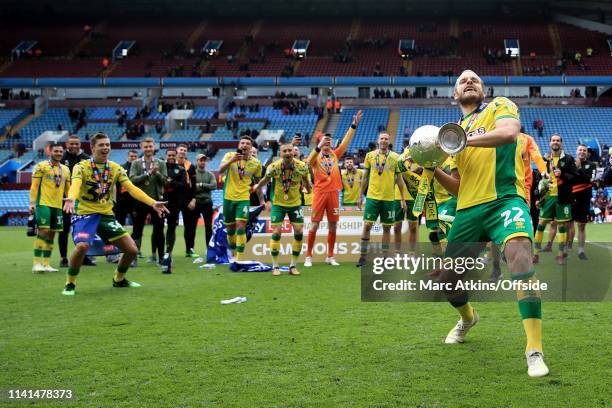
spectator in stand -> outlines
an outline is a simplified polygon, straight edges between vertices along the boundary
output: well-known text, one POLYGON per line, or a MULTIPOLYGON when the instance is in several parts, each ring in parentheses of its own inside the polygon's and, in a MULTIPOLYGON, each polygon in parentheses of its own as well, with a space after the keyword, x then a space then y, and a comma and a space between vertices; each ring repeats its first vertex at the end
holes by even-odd
POLYGON ((544 121, 541 119, 536 119, 534 122, 534 128, 537 132, 539 138, 543 137, 544 121))
POLYGON ((335 102, 334 106, 336 113, 340 113, 342 105, 341 102, 339 98, 337 98, 335 102))

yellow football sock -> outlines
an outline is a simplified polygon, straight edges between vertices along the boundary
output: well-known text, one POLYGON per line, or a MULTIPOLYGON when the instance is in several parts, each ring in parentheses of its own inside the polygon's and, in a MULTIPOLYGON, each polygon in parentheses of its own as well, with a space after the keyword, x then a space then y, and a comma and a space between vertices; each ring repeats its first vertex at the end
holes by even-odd
POLYGON ((34 242, 33 249, 34 247, 33 254, 33 264, 38 264, 42 263, 42 260, 43 250, 46 244, 44 238, 37 236, 34 242))
POLYGON ((275 234, 273 233, 270 240, 270 246, 272 259, 272 263, 273 267, 278 267, 278 259, 280 248, 280 241, 281 237, 280 234, 275 234))
POLYGON ((462 306, 456 307, 456 309, 459 313, 461 315, 461 319, 465 322, 471 322, 474 318, 474 310, 470 303, 466 303, 466 304, 462 306))
POLYGON ((302 247, 303 233, 294 233, 294 238, 292 244, 292 250, 291 265, 297 265, 297 262, 301 252, 302 247))
POLYGON ((236 260, 238 261, 242 261, 243 259, 245 249, 246 241, 246 233, 244 229, 240 228, 236 230, 236 260))

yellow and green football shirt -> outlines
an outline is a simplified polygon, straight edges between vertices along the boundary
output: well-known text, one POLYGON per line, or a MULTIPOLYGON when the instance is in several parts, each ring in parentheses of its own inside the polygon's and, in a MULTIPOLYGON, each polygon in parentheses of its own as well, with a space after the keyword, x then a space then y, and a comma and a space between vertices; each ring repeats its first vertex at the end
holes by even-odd
POLYGON ((39 179, 39 184, 38 191, 34 192, 36 195, 36 205, 41 205, 53 208, 63 208, 63 199, 67 190, 66 188, 69 184, 71 179, 70 175, 70 171, 68 167, 59 163, 53 166, 46 159, 36 165, 32 175, 32 179, 39 179), (60 181, 59 186, 56 182, 56 174, 60 181))
MULTIPOLYGON (((113 203, 111 195, 112 189, 117 183, 127 186, 132 185, 124 168, 120 165, 111 161, 107 162, 109 167, 108 186, 104 195, 102 195, 93 171, 90 160, 84 160, 76 164, 73 169, 72 178, 73 182, 80 180, 80 188, 77 195, 75 205, 77 215, 97 214, 106 215, 113 215, 113 203)), ((96 163, 101 183, 105 168, 105 164, 96 163)))
MULTIPOLYGON (((524 171, 520 148, 517 142, 493 148, 485 148, 468 146, 461 152, 454 157, 461 180, 458 195, 457 211, 496 200, 502 197, 517 195, 525 198, 524 171)), ((483 134, 495 129, 497 120, 505 118, 513 118, 520 120, 518 108, 515 104, 505 97, 497 97, 487 104, 483 104, 474 111, 462 118, 460 125, 465 129, 468 139, 475 135, 483 134)))
MULTIPOLYGON (((250 157, 248 161, 242 160, 238 162, 231 163, 226 170, 226 176, 224 182, 224 200, 240 201, 249 200, 250 196, 251 188, 255 178, 260 178, 262 175, 262 164, 256 157, 250 157)), ((238 152, 229 152, 222 158, 222 163, 229 162, 238 152)))
POLYGON ((272 190, 271 192, 272 204, 285 207, 295 207, 301 205, 301 189, 302 183, 308 179, 309 171, 306 163, 295 159, 293 161, 293 169, 292 173, 289 169, 284 170, 287 178, 291 172, 291 181, 287 192, 284 191, 282 176, 282 159, 279 159, 269 165, 266 171, 266 176, 272 179, 272 190))
POLYGON ((343 188, 343 203, 358 203, 360 198, 363 178, 363 171, 359 169, 354 169, 354 173, 350 173, 345 168, 341 172, 341 177, 343 188))
POLYGON ((385 160, 385 155, 379 153, 379 149, 366 153, 364 164, 365 168, 369 170, 369 174, 367 198, 385 201, 394 201, 395 197, 395 175, 400 172, 399 165, 399 155, 395 152, 389 151, 385 160), (379 175, 378 165, 383 169, 379 175))
MULTIPOLYGON (((449 200, 454 197, 438 182, 437 178, 434 178, 433 184, 436 203, 439 205, 449 200)), ((450 175, 457 167, 453 156, 449 156, 442 164, 443 165, 439 166, 441 170, 450 175)))

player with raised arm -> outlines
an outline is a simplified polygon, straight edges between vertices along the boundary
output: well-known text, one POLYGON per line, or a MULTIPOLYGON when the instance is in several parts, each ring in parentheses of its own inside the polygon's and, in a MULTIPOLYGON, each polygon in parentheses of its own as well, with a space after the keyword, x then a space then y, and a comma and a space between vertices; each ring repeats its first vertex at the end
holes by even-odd
POLYGON ((160 217, 168 211, 163 202, 155 200, 131 183, 124 168, 118 164, 109 160, 111 145, 110 139, 103 133, 97 133, 91 137, 90 141, 92 153, 92 157, 77 164, 74 168, 72 176, 72 183, 64 205, 65 212, 74 214, 72 224, 75 247, 70 257, 66 284, 62 294, 70 296, 75 294, 75 282, 86 253, 93 242, 96 234, 107 243, 111 243, 119 248, 123 254, 118 263, 113 279, 113 287, 140 287, 138 283, 129 281, 124 277, 131 263, 137 255, 138 250, 134 241, 114 216, 111 195, 112 188, 118 184, 124 187, 135 199, 152 207, 160 217))
POLYGON ((55 233, 63 230, 63 216, 62 211, 63 199, 70 187, 70 169, 61 163, 64 152, 64 148, 61 144, 53 142, 48 146, 49 152, 48 160, 39 162, 35 167, 32 176, 32 182, 30 190, 30 213, 35 215, 38 228, 38 234, 34 244, 33 273, 52 272, 58 271, 49 264, 50 257, 53 249, 55 233))
POLYGON ((400 207, 402 212, 406 211, 407 207, 405 199, 404 186, 399 165, 399 155, 395 152, 389 150, 390 140, 389 133, 381 132, 378 137, 378 149, 367 153, 364 162, 365 172, 360 199, 360 207, 362 206, 363 196, 367 187, 367 194, 364 212, 364 225, 361 240, 361 254, 357 266, 361 267, 365 264, 369 246, 370 234, 372 226, 379 218, 383 227, 382 248, 384 257, 388 254, 391 228, 395 220, 395 186, 399 185, 400 197, 400 207))
MULTIPOLYGON (((226 153, 222 160, 219 170, 221 174, 225 173, 223 209, 224 222, 227 228, 227 237, 234 259, 242 262, 247 240, 246 235, 246 223, 249 217, 251 186, 256 183, 262 175, 262 163, 250 153, 254 143, 249 136, 244 135, 240 137, 237 151, 226 153)), ((264 198, 260 196, 260 204, 264 205, 264 198)))
MULTIPOLYGON (((465 70, 456 81, 453 97, 460 105, 462 116, 459 123, 467 132, 467 148, 455 156, 456 169, 450 176, 439 168, 435 169, 435 177, 446 190, 457 197, 457 212, 449 234, 446 257, 478 257, 478 252, 488 240, 499 246, 506 259, 511 278, 524 284, 537 282, 531 258, 531 246, 532 232, 530 214, 525 198, 524 170, 517 138, 521 127, 518 109, 514 103, 503 97, 494 98, 490 103, 484 103, 484 83, 478 75, 470 70, 465 70), (481 243, 474 248, 468 243, 481 243)), ((542 342, 542 318, 540 292, 536 290, 518 290, 517 295, 519 309, 527 339, 525 351, 529 377, 539 377, 547 375, 549 370, 544 361, 542 342)), ((445 291, 448 300, 460 315, 460 319, 446 337, 445 343, 463 343, 467 332, 479 322, 479 316, 469 302, 467 290, 458 289, 445 291)), ((441 277, 444 282, 456 282, 464 276, 451 271, 445 271, 441 277)))
POLYGON ((297 268, 297 262, 301 252, 303 235, 303 212, 301 204, 301 190, 303 186, 308 191, 312 190, 308 179, 309 169, 305 163, 294 158, 292 144, 282 144, 280 148, 281 158, 270 164, 267 168, 265 175, 254 188, 262 197, 261 189, 272 180, 270 198, 272 203, 270 217, 272 229, 270 244, 273 268, 272 273, 275 277, 281 274, 278 261, 283 220, 288 216, 294 232, 294 238, 292 244, 292 255, 288 273, 295 276, 300 274, 297 268))
POLYGON ((312 267, 313 250, 319 225, 325 213, 328 223, 328 234, 326 263, 333 266, 340 265, 334 258, 334 249, 336 238, 336 232, 340 209, 339 192, 342 188, 342 183, 339 165, 339 160, 345 153, 353 137, 362 116, 362 111, 358 111, 340 144, 336 149, 332 149, 331 135, 320 136, 317 147, 311 152, 306 161, 312 168, 314 175, 314 193, 312 205, 312 211, 311 226, 308 236, 307 254, 304 263, 304 267, 312 267))

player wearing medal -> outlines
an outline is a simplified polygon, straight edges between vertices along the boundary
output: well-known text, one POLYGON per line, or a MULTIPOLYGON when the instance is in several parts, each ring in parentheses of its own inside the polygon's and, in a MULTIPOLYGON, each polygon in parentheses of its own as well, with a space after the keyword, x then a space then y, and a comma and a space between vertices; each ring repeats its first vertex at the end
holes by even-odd
POLYGON ((107 243, 111 243, 119 248, 123 254, 118 263, 113 279, 113 287, 139 287, 139 283, 127 281, 125 275, 131 263, 137 255, 138 250, 134 241, 125 230, 122 225, 117 222, 113 214, 111 195, 112 188, 118 184, 126 188, 129 193, 138 201, 153 207, 159 217, 168 212, 163 202, 155 200, 131 183, 124 169, 118 164, 108 160, 111 145, 109 137, 102 133, 97 133, 91 137, 90 141, 92 152, 92 157, 77 164, 74 169, 72 176, 72 183, 64 205, 64 211, 70 213, 77 213, 73 217, 73 236, 75 247, 70 257, 66 286, 61 294, 70 296, 75 294, 75 282, 86 253, 93 242, 96 234, 107 243))
POLYGON ((304 263, 304 267, 311 267, 313 250, 319 225, 325 213, 328 223, 327 256, 325 262, 330 265, 335 266, 340 265, 334 258, 334 249, 336 238, 337 223, 339 219, 339 192, 342 188, 342 183, 339 166, 339 158, 343 156, 348 147, 362 116, 362 111, 358 111, 338 148, 332 149, 331 135, 319 136, 318 145, 310 154, 305 162, 312 167, 314 175, 314 192, 312 204, 312 211, 311 226, 308 236, 307 253, 304 263))
POLYGON ((390 140, 388 133, 382 131, 378 137, 378 149, 367 153, 364 162, 365 172, 360 199, 360 208, 367 187, 367 194, 364 212, 364 225, 361 240, 361 254, 357 266, 361 267, 365 264, 369 246, 370 233, 373 223, 379 219, 383 227, 382 245, 383 255, 387 255, 389 248, 391 227, 395 221, 395 185, 399 185, 400 195, 400 207, 403 213, 407 209, 404 192, 404 183, 401 177, 399 165, 399 155, 395 152, 389 150, 390 140))
POLYGON ((70 172, 67 166, 60 163, 64 152, 62 144, 53 142, 48 146, 49 152, 49 159, 38 163, 33 172, 30 193, 30 213, 35 215, 38 228, 38 234, 34 243, 33 273, 52 272, 58 272, 49 263, 53 247, 55 232, 63 230, 63 216, 62 211, 63 199, 70 186, 70 172))
MULTIPOLYGON (((130 170, 129 176, 132 183, 143 191, 150 197, 156 201, 163 197, 164 185, 167 179, 167 168, 164 161, 154 157, 155 151, 155 143, 152 138, 147 137, 141 141, 141 147, 143 151, 143 157, 132 163, 130 170)), ((135 204, 134 209, 135 216, 134 218, 132 236, 140 251, 144 226, 147 215, 150 215, 150 219, 153 226, 153 231, 152 235, 153 247, 157 252, 159 258, 155 259, 155 252, 151 253, 150 261, 154 262, 157 260, 162 261, 164 254, 164 219, 158 215, 159 213, 155 211, 149 206, 140 202, 135 204)))
POLYGON ((281 159, 277 160, 268 166, 265 176, 254 188, 261 197, 261 188, 272 180, 270 195, 272 203, 270 217, 272 229, 270 244, 273 268, 272 273, 275 277, 280 275, 278 259, 280 247, 282 224, 287 215, 294 231, 294 238, 292 244, 292 255, 288 273, 295 276, 300 274, 297 268, 297 262, 301 252, 303 235, 303 211, 301 205, 301 190, 303 186, 308 191, 312 190, 308 179, 309 169, 305 163, 293 158, 293 145, 284 143, 280 148, 281 159))
MULTIPOLYGON (((479 76, 470 70, 465 70, 456 81, 453 97, 459 104, 463 115, 459 123, 467 132, 467 147, 455 156, 457 168, 450 176, 437 167, 434 174, 442 186, 457 198, 457 211, 448 238, 446 257, 478 257, 478 252, 487 241, 493 241, 504 253, 512 280, 524 283, 537 283, 531 257, 531 236, 532 232, 530 214, 525 199, 524 172, 520 149, 517 142, 520 125, 518 107, 507 98, 496 97, 489 104, 484 103, 484 85, 479 76), (467 244, 480 242, 476 249, 467 244)), ((529 376, 538 377, 547 375, 549 371, 544 361, 542 343, 541 298, 538 290, 518 290, 517 294, 519 309, 527 339, 525 351, 529 376)), ((468 292, 457 289, 445 291, 447 298, 460 314, 460 319, 446 337, 445 344, 463 343, 467 332, 480 320, 478 315, 468 301, 468 292)), ((464 276, 451 270, 443 273, 442 282, 456 282, 464 276)))
MULTIPOLYGON (((262 166, 260 161, 250 153, 254 143, 249 136, 243 135, 239 141, 237 152, 226 153, 222 160, 219 170, 221 174, 225 173, 223 212, 224 219, 227 229, 227 238, 234 258, 238 261, 243 260, 246 242, 246 222, 249 216, 251 186, 258 181, 262 174, 262 166)), ((264 205, 263 197, 259 196, 260 204, 264 205)))
POLYGON ((345 169, 341 171, 341 176, 343 188, 343 195, 342 206, 357 206, 359 203, 359 199, 361 192, 361 188, 363 177, 363 171, 355 167, 355 158, 349 156, 344 159, 344 165, 345 169))
POLYGON ((546 226, 551 220, 556 220, 558 227, 558 240, 559 248, 556 259, 558 265, 566 265, 566 256, 567 226, 572 219, 571 206, 573 198, 572 193, 572 184, 576 174, 575 160, 572 156, 565 153, 562 148, 562 140, 561 136, 557 134, 553 134, 550 139, 550 147, 551 151, 546 160, 547 172, 551 178, 551 186, 549 194, 539 202, 541 207, 539 217, 540 218, 535 235, 533 263, 538 263, 541 244, 546 226))

